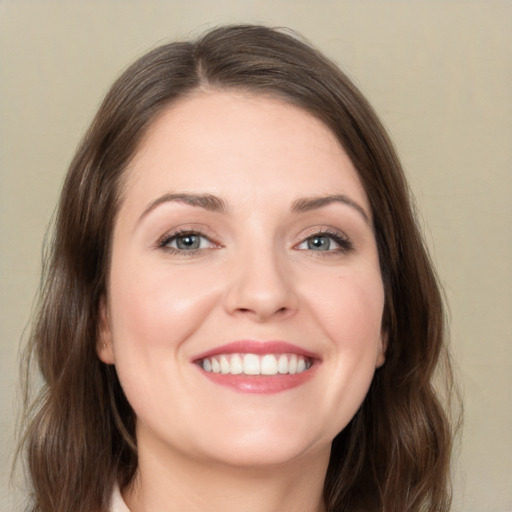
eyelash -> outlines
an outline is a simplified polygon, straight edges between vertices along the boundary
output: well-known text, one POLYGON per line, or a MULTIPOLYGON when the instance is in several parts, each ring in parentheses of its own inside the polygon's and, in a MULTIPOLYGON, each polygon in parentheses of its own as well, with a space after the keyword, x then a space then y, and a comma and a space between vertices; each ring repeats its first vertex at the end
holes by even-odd
POLYGON ((314 232, 303 239, 297 244, 294 246, 296 247, 314 238, 326 237, 333 241, 339 246, 338 248, 330 249, 323 251, 315 251, 311 249, 307 251, 316 257, 329 257, 341 254, 347 254, 353 251, 353 244, 349 237, 343 233, 339 231, 331 229, 321 229, 314 232))
POLYGON ((169 244, 181 237, 190 236, 194 236, 208 240, 209 244, 216 245, 209 237, 202 233, 196 230, 182 229, 177 231, 167 234, 157 241, 157 248, 165 250, 171 254, 182 255, 193 255, 205 249, 202 248, 187 250, 171 247, 170 248, 169 244))
MULTIPOLYGON (((352 241, 343 233, 335 230, 327 229, 321 229, 311 234, 304 238, 298 243, 294 245, 294 249, 311 239, 316 238, 326 237, 335 242, 340 247, 332 249, 315 251, 311 249, 302 249, 306 250, 316 257, 328 257, 337 255, 341 253, 344 254, 350 253, 354 249, 352 241)), ((190 236, 194 236, 205 239, 212 245, 217 245, 208 236, 196 230, 182 229, 165 235, 157 241, 156 246, 159 249, 163 249, 173 255, 192 256, 200 252, 206 248, 200 248, 187 250, 171 247, 169 244, 181 237, 190 236)))

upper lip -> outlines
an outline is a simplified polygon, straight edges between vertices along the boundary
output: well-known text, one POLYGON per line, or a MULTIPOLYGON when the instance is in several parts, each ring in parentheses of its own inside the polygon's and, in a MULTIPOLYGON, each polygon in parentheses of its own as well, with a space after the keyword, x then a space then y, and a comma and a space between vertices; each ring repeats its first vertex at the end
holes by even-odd
POLYGON ((193 357, 194 362, 195 361, 223 354, 231 354, 236 353, 243 354, 247 353, 260 355, 271 354, 283 354, 285 353, 301 355, 311 359, 319 359, 319 355, 296 345, 288 342, 276 340, 268 341, 239 340, 212 348, 193 357))

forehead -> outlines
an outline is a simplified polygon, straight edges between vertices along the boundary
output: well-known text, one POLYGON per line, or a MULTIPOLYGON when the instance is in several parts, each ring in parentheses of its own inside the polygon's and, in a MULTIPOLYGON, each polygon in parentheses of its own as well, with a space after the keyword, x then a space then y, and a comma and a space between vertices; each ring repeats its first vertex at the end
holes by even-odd
POLYGON ((236 90, 216 91, 198 91, 168 106, 150 126, 126 173, 124 192, 125 199, 135 195, 150 201, 152 195, 161 192, 199 191, 218 195, 257 196, 281 193, 281 197, 317 194, 348 193, 367 207, 367 198, 355 168, 333 133, 326 125, 309 113, 280 99, 236 90))

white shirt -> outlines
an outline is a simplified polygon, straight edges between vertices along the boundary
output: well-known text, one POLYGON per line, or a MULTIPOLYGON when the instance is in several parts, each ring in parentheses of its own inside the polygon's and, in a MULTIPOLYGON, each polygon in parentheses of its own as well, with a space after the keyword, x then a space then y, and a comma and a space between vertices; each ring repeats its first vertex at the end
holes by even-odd
POLYGON ((111 503, 110 508, 110 512, 130 512, 126 504, 123 499, 118 486, 116 486, 112 495, 111 503))

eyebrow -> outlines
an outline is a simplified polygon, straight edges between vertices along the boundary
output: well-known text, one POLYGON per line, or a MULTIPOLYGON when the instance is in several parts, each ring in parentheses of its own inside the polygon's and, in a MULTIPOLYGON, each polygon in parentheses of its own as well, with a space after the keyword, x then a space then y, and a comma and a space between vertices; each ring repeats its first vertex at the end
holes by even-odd
MULTIPOLYGON (((191 206, 205 209, 214 212, 226 212, 228 208, 224 200, 216 196, 209 194, 168 193, 151 202, 144 210, 139 219, 139 222, 153 210, 163 203, 172 202, 184 203, 191 206)), ((333 203, 340 203, 349 206, 355 210, 362 216, 366 223, 370 224, 370 219, 363 207, 349 197, 343 194, 330 195, 315 197, 302 197, 295 200, 292 205, 291 209, 292 213, 302 213, 327 206, 333 203)))
POLYGON ((198 207, 215 212, 223 212, 227 211, 227 206, 224 200, 216 196, 208 194, 169 193, 162 196, 151 202, 144 210, 139 218, 139 222, 152 211, 160 205, 169 202, 174 202, 183 203, 191 206, 198 207))
POLYGON ((311 197, 299 198, 295 200, 292 206, 292 213, 301 213, 324 207, 334 203, 341 203, 355 209, 364 219, 366 223, 370 224, 370 217, 362 206, 349 197, 343 194, 334 194, 336 195, 331 195, 316 197, 311 197))

